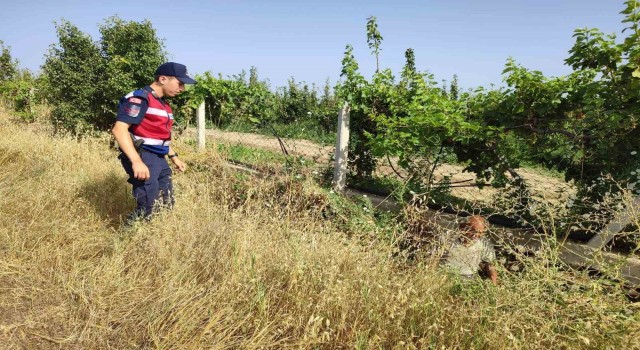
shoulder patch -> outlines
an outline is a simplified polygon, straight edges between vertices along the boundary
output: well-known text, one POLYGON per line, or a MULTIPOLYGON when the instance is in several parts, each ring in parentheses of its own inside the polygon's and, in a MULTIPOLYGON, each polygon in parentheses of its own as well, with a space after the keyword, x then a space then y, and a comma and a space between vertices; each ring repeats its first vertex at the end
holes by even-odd
POLYGON ((143 101, 139 98, 135 97, 132 97, 128 99, 128 102, 137 104, 141 104, 142 102, 143 101))
POLYGON ((124 108, 124 113, 130 117, 134 118, 137 117, 140 112, 140 106, 134 105, 129 105, 124 108))

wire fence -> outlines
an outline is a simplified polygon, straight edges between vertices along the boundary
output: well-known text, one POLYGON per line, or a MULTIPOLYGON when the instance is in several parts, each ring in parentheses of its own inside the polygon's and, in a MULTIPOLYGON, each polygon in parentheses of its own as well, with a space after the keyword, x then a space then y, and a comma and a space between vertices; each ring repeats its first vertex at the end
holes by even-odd
MULTIPOLYGON (((286 157, 300 157, 319 167, 330 167, 335 146, 302 139, 289 138, 284 136, 274 128, 257 128, 252 132, 244 132, 213 128, 209 128, 205 131, 207 142, 212 142, 226 159, 233 162, 238 162, 257 167, 276 165, 284 161, 286 157)), ((195 128, 189 128, 186 132, 186 136, 195 136, 197 132, 195 128)))

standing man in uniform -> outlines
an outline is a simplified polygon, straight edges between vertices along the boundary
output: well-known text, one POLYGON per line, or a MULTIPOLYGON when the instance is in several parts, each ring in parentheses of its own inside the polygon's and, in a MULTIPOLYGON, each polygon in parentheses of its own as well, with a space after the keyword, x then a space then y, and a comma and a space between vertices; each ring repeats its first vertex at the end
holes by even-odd
POLYGON ((174 204, 173 188, 171 178, 172 172, 165 157, 171 160, 175 167, 182 172, 186 170, 186 165, 179 159, 177 153, 170 147, 172 126, 174 121, 171 108, 165 98, 177 96, 184 90, 185 84, 193 84, 197 82, 187 75, 186 66, 178 63, 168 62, 159 66, 155 73, 155 79, 153 83, 143 88, 132 92, 121 98, 115 124, 112 131, 117 141, 121 151, 119 158, 125 170, 129 176, 128 182, 132 184, 134 197, 138 206, 126 221, 130 222, 140 217, 149 219, 157 203, 170 207, 174 204))

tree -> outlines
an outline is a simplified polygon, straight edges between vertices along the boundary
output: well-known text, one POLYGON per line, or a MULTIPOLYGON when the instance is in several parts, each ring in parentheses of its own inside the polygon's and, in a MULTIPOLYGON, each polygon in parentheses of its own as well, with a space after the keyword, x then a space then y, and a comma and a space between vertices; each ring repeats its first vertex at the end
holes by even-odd
POLYGON ((0 97, 12 107, 16 115, 26 121, 33 121, 35 116, 33 106, 37 99, 36 94, 36 87, 42 82, 27 69, 20 69, 18 61, 13 59, 11 55, 10 48, 0 41, 0 97))
POLYGON ((410 48, 405 51, 405 65, 401 73, 401 80, 400 84, 409 91, 415 91, 416 86, 415 85, 415 78, 418 73, 415 63, 415 54, 413 49, 410 48))
POLYGON ((379 72, 379 55, 381 43, 383 39, 378 29, 377 21, 376 17, 372 16, 367 19, 367 42, 369 47, 372 51, 372 53, 376 58, 376 72, 379 72))
POLYGON ((4 45, 4 42, 0 40, 0 82, 10 80, 15 78, 18 72, 18 61, 13 59, 10 51, 10 47, 4 45))
MULTIPOLYGON (((346 51, 342 63, 342 82, 337 91, 340 99, 349 102, 352 113, 352 140, 351 150, 359 162, 375 165, 376 157, 395 156, 417 183, 430 183, 430 171, 438 162, 440 151, 447 147, 454 150, 459 161, 467 163, 467 170, 476 172, 479 184, 490 182, 495 186, 504 186, 511 181, 525 195, 524 183, 514 170, 524 163, 535 163, 564 172, 567 180, 573 180, 579 187, 581 197, 599 200, 606 194, 614 192, 617 184, 640 192, 640 122, 640 8, 638 0, 628 0, 623 11, 626 37, 618 43, 615 35, 605 35, 596 29, 579 29, 575 31, 575 43, 566 62, 574 71, 567 76, 550 78, 537 71, 528 69, 509 59, 503 72, 506 88, 486 90, 481 88, 471 93, 459 93, 457 75, 446 92, 437 87, 432 75, 416 71, 413 51, 406 50, 407 62, 396 85, 392 72, 377 70, 370 82, 360 75, 350 45, 346 51)), ((370 16, 367 26, 367 41, 375 56, 379 50, 380 37, 374 18, 370 16)), ((357 167, 360 175, 370 174, 365 167, 357 167)), ((525 199, 519 209, 532 210, 525 199)))
POLYGON ((105 64, 97 44, 92 40, 90 36, 82 32, 74 25, 64 19, 55 25, 59 43, 51 46, 42 69, 48 83, 48 97, 53 106, 52 116, 57 125, 70 130, 82 130, 88 128, 102 120, 106 112, 101 109, 102 103, 96 97, 100 95, 105 79, 105 64))
POLYGON ((547 78, 535 71, 530 71, 510 61, 505 70, 505 80, 513 90, 504 107, 512 109, 514 124, 507 126, 509 130, 527 138, 540 154, 534 158, 547 166, 565 171, 568 180, 573 180, 581 185, 581 191, 588 191, 596 197, 611 191, 611 183, 599 180, 608 176, 624 184, 637 184, 636 169, 640 168, 640 160, 634 157, 640 149, 640 130, 638 126, 640 111, 640 81, 637 77, 640 65, 639 1, 625 1, 625 8, 621 13, 625 16, 622 22, 628 25, 623 31, 630 34, 620 43, 616 43, 616 35, 605 35, 597 29, 577 29, 574 34, 575 42, 565 62, 575 70, 569 76, 557 78, 547 78))
MULTIPOLYGON (((481 126, 482 133, 475 134, 466 142, 457 144, 455 148, 459 160, 468 161, 470 169, 489 178, 499 179, 504 172, 525 162, 538 164, 564 173, 567 181, 573 181, 578 187, 580 201, 602 201, 607 194, 619 191, 620 187, 631 189, 640 195, 640 131, 638 127, 640 111, 640 38, 638 31, 640 20, 638 0, 625 1, 622 23, 627 24, 622 33, 628 34, 620 43, 614 34, 606 35, 597 29, 581 28, 574 31, 575 42, 565 61, 574 71, 563 77, 546 77, 541 72, 527 69, 509 58, 503 73, 507 88, 489 91, 479 90, 462 98, 467 106, 466 118, 481 126), (483 152, 473 152, 474 148, 483 152)), ((601 207, 588 205, 575 210, 591 211, 601 207)))
POLYGON ((454 75, 449 88, 449 97, 453 100, 458 100, 459 96, 458 76, 455 73, 454 75))
POLYGON ((259 83, 258 72, 257 68, 253 66, 250 67, 249 85, 250 87, 253 86, 257 85, 259 83))
POLYGON ((87 129, 107 129, 113 124, 118 98, 127 92, 145 85, 152 81, 155 68, 165 60, 162 41, 157 38, 150 21, 136 22, 128 22, 112 16, 100 26, 101 39, 98 43, 65 19, 56 25, 58 43, 51 46, 42 67, 43 74, 48 82, 48 97, 53 106, 53 117, 60 127, 77 132, 81 132, 87 129))
POLYGON ((148 84, 152 81, 156 68, 166 60, 163 41, 157 37, 156 32, 150 21, 146 20, 139 22, 122 20, 116 16, 107 19, 99 27, 101 35, 100 48, 101 55, 105 63, 104 85, 102 90, 104 95, 101 99, 104 103, 103 109, 113 112, 105 119, 107 125, 113 122, 113 117, 117 107, 118 98, 127 93, 148 84))

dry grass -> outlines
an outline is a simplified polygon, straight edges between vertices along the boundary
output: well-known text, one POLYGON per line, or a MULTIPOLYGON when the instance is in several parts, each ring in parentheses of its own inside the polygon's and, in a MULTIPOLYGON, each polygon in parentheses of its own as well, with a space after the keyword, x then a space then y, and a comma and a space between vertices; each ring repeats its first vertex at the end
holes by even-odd
POLYGON ((152 222, 127 229, 120 228, 120 218, 132 208, 129 189, 108 137, 77 140, 70 137, 49 136, 45 127, 35 131, 10 119, 6 112, 0 112, 0 342, 5 349, 294 349, 529 348, 639 348, 639 310, 618 290, 574 272, 564 272, 544 264, 545 259, 525 260, 525 272, 511 275, 502 269, 501 283, 495 287, 483 281, 459 281, 425 262, 404 263, 396 256, 396 248, 380 235, 375 225, 362 225, 370 232, 346 235, 337 219, 324 219, 332 207, 327 194, 309 183, 290 178, 255 179, 228 170, 214 153, 198 155, 178 142, 179 154, 191 164, 190 172, 176 175, 177 207, 156 217, 152 222))

